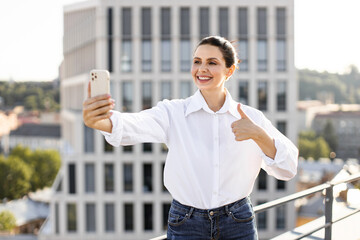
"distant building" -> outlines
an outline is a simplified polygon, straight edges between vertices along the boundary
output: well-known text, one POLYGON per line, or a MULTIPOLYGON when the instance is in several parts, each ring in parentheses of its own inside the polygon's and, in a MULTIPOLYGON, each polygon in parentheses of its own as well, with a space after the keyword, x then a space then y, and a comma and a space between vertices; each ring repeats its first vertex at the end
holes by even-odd
MULTIPOLYGON (((193 94, 195 90, 190 73, 192 52, 198 41, 207 35, 220 35, 236 42, 242 62, 233 77, 225 84, 234 99, 262 110, 276 127, 296 144, 297 134, 297 85, 294 63, 294 0, 256 1, 247 0, 243 1, 232 0, 214 1, 200 0, 166 1, 121 1, 112 0, 108 1, 84 1, 64 8, 64 59, 60 67, 61 84, 62 134, 66 151, 63 157, 63 166, 53 187, 56 191, 51 203, 51 215, 39 239, 69 240, 74 239, 148 239, 165 233, 171 197, 164 187, 162 175, 166 157, 166 146, 159 144, 144 144, 114 148, 107 144, 100 133, 84 126, 82 119, 82 104, 87 95, 88 76, 91 69, 108 69, 111 74, 111 93, 116 102, 116 109, 125 112, 136 112, 148 108, 163 99, 185 98, 193 94)), ((267 239, 295 226, 295 208, 289 204, 260 214, 257 218, 260 237, 267 239)), ((285 182, 276 180, 261 171, 251 198, 255 205, 295 192, 295 181, 285 182)))
POLYGON ((61 137, 61 126, 56 124, 35 124, 29 123, 31 124, 24 124, 19 127, 15 130, 10 132, 9 139, 9 145, 10 149, 16 147, 17 145, 21 145, 25 147, 28 147, 33 150, 38 149, 54 149, 60 151, 62 150, 61 137))

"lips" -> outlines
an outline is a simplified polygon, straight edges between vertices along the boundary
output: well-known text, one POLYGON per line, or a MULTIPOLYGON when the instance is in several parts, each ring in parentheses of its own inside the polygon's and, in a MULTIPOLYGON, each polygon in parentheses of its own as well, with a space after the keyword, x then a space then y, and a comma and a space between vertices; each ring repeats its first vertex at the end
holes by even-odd
POLYGON ((197 76, 197 80, 201 82, 204 82, 208 81, 212 79, 212 77, 206 76, 197 76))

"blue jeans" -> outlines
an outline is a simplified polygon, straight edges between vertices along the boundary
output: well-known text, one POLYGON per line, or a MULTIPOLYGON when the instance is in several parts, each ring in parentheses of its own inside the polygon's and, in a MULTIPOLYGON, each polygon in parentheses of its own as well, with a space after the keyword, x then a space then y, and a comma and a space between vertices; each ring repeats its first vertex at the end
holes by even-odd
POLYGON ((194 239, 199 240, 257 240, 258 237, 255 220, 255 215, 249 198, 246 197, 234 203, 218 208, 206 210, 202 209, 198 209, 188 206, 183 205, 174 199, 169 212, 168 221, 167 239, 184 240, 194 239))

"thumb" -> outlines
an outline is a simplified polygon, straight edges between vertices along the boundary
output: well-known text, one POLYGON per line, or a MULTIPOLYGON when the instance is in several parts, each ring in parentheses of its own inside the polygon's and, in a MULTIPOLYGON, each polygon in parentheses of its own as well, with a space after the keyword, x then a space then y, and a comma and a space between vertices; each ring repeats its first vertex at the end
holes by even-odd
POLYGON ((237 109, 242 119, 248 119, 249 118, 241 108, 241 104, 240 103, 237 105, 237 109))

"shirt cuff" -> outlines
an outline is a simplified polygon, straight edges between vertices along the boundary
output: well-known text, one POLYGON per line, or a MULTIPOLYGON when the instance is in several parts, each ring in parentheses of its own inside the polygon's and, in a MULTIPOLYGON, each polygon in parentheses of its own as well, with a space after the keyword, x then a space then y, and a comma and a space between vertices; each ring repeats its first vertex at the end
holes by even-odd
POLYGON ((282 142, 280 139, 274 139, 274 142, 276 150, 276 154, 274 159, 273 159, 269 157, 265 154, 262 151, 262 158, 266 164, 266 165, 271 166, 275 165, 279 163, 284 159, 287 159, 283 156, 286 155, 286 147, 282 142))
POLYGON ((111 115, 110 120, 112 123, 112 132, 110 133, 104 131, 100 131, 100 132, 105 138, 108 143, 112 145, 117 147, 120 146, 121 140, 122 140, 123 124, 121 116, 121 113, 117 111, 111 111, 112 113, 112 117, 111 115))

